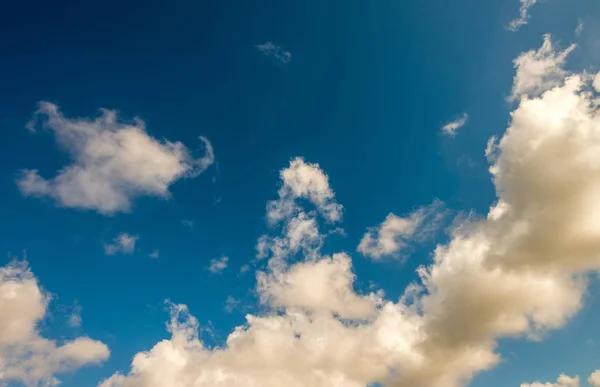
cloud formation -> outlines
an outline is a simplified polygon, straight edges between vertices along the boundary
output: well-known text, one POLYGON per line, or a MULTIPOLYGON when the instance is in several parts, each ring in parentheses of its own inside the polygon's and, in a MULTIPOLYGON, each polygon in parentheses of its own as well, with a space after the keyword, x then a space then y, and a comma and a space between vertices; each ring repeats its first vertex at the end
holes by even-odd
MULTIPOLYGON (((521 387, 580 387, 580 380, 578 376, 570 377, 564 374, 561 374, 555 383, 548 382, 544 383, 540 382, 528 383, 522 383, 521 387)), ((597 370, 590 375, 587 380, 591 387, 600 387, 600 370, 597 370)))
POLYGON ((37 325, 45 318, 50 297, 39 286, 36 278, 24 262, 14 262, 0 269, 0 385, 20 383, 26 386, 54 386, 59 384, 56 374, 73 371, 87 365, 99 364, 109 357, 108 347, 102 343, 84 336, 59 344, 40 335, 37 325))
POLYGON ((536 0, 520 0, 521 4, 519 11, 519 17, 510 21, 507 27, 511 31, 516 32, 524 25, 528 24, 530 18, 529 15, 529 9, 538 2, 536 0))
POLYGON ((536 50, 531 50, 522 54, 514 60, 514 65, 516 70, 516 74, 514 78, 510 101, 516 101, 524 96, 538 96, 545 91, 550 89, 558 85, 564 80, 566 73, 563 67, 567 57, 577 47, 573 44, 561 52, 556 52, 550 34, 545 34, 542 46, 536 50))
POLYGON ((134 252, 136 243, 139 238, 137 235, 131 235, 127 233, 121 233, 113 239, 113 243, 107 244, 104 245, 104 251, 106 255, 114 255, 118 253, 127 254, 131 254, 134 252))
POLYGON ((229 259, 229 258, 225 256, 217 259, 216 258, 211 260, 209 265, 207 269, 212 273, 216 274, 221 272, 227 268, 229 259))
POLYGON ((419 242, 429 239, 438 227, 445 214, 442 210, 444 204, 438 200, 436 200, 429 205, 418 208, 406 217, 400 217, 390 213, 382 223, 377 227, 370 228, 361 240, 357 248, 360 253, 375 260, 379 260, 385 257, 399 257, 406 254, 402 254, 411 248, 411 242, 419 242))
POLYGON ((442 133, 451 137, 452 137, 456 136, 458 129, 462 128, 467 122, 469 117, 467 113, 464 113, 460 119, 450 122, 446 124, 442 127, 442 133))
MULTIPOLYGON (((542 338, 546 331, 563 327, 582 306, 582 297, 586 290, 586 273, 600 269, 600 208, 597 199, 600 188, 600 117, 588 76, 559 71, 565 76, 545 91, 535 88, 523 93, 506 132, 499 142, 491 141, 488 152, 497 199, 485 218, 465 220, 452 229, 449 242, 436 246, 432 263, 417 270, 421 280, 408 285, 400 301, 385 300, 383 292, 363 293, 355 291, 350 257, 343 253, 327 255, 320 251, 324 235, 318 231, 317 217, 336 212, 322 210, 323 203, 336 207, 330 187, 303 177, 326 176, 317 166, 302 162, 281 172, 284 208, 279 202, 266 208, 276 212, 280 235, 264 239, 269 263, 264 271, 259 271, 257 292, 265 308, 261 315, 246 315, 246 323, 233 330, 222 347, 208 348, 198 337, 198 323, 184 305, 171 305, 170 338, 135 356, 130 371, 104 380, 102 387, 250 386, 273 387, 362 387, 378 382, 391 387, 457 387, 466 385, 476 373, 490 369, 502 359, 496 348, 499 338, 542 338), (317 208, 314 212, 305 210, 307 203, 317 208)), ((562 376, 563 387, 573 380, 562 376)))
POLYGON ((273 43, 270 41, 256 46, 256 48, 262 53, 267 56, 273 57, 274 58, 281 63, 286 64, 291 62, 292 56, 290 52, 283 50, 280 46, 273 43))
POLYGON ((111 110, 101 110, 101 115, 96 119, 80 118, 71 119, 64 116, 54 104, 42 101, 28 126, 32 131, 40 121, 45 128, 52 130, 59 146, 71 155, 72 163, 60 169, 55 177, 48 179, 42 177, 36 169, 22 170, 17 182, 22 193, 27 196, 49 197, 55 201, 59 206, 93 210, 105 215, 129 211, 135 198, 142 196, 157 196, 165 198, 169 196, 169 186, 179 178, 194 178, 207 169, 214 161, 213 149, 209 141, 203 137, 199 137, 205 147, 205 156, 196 159, 181 142, 160 141, 148 135, 143 121, 135 119, 133 123, 126 124, 118 121, 116 112, 111 110))

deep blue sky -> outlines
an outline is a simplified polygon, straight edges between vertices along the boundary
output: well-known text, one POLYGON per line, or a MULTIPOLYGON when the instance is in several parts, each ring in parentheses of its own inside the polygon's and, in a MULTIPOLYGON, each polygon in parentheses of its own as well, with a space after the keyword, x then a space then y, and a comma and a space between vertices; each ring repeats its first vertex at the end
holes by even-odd
MULTIPOLYGON (((132 355, 166 336, 164 298, 187 304, 201 322, 215 327, 217 343, 223 340, 232 327, 244 321, 242 312, 224 313, 223 302, 230 294, 254 306, 253 275, 238 276, 239 268, 253 259, 256 240, 265 230, 265 202, 275 198, 279 172, 295 155, 320 164, 345 211, 345 237, 331 236, 327 248, 352 252, 360 288, 374 281, 393 299, 399 296, 419 265, 428 262, 430 245, 403 263, 372 264, 354 252, 366 228, 380 223, 389 212, 403 214, 438 197, 454 210, 485 213, 495 198, 483 152, 488 138, 505 130, 511 107, 506 101, 514 74, 512 60, 521 52, 540 45, 542 33, 551 32, 566 43, 574 40, 574 29, 583 11, 590 12, 592 1, 549 0, 532 9, 532 22, 516 34, 503 28, 518 12, 517 0, 353 1, 116 1, 98 2, 68 1, 6 1, 0 8, 0 250, 3 264, 23 251, 44 288, 54 294, 50 317, 43 327, 49 337, 61 339, 84 333, 107 343, 113 353, 104 367, 91 367, 61 378, 65 387, 90 386, 119 369, 127 369, 132 355), (170 200, 148 197, 137 200, 131 213, 106 217, 91 211, 58 208, 50 201, 23 197, 14 182, 21 168, 39 168, 42 175, 50 176, 69 160, 58 148, 50 132, 30 133, 24 128, 40 100, 55 102, 70 117, 95 117, 99 108, 117 109, 123 118, 142 117, 151 136, 181 141, 192 149, 200 148, 197 136, 207 136, 215 148, 216 164, 198 178, 175 182, 170 200), (140 235, 137 252, 130 256, 105 256, 102 245, 123 231, 140 235), (260 53, 254 45, 272 41, 293 54, 288 65, 260 53), (440 126, 465 112, 471 119, 453 140, 440 134, 440 126), (74 329, 66 326, 64 310, 76 301, 82 306, 83 327, 74 329), (205 269, 210 259, 229 256, 229 267, 222 275, 212 275, 205 269), (158 261, 147 257, 154 248, 161 252, 158 261), (193 229, 181 224, 181 220, 194 220, 193 229)), ((579 328, 600 324, 600 313, 593 303, 563 331, 553 333, 545 343, 505 343, 506 364, 475 379, 474 386, 501 387, 539 378, 555 379, 557 371, 586 373, 600 358, 591 340, 600 340, 600 335, 579 328), (526 366, 512 359, 529 358, 526 366), (578 343, 558 352, 564 343, 578 343)), ((589 66, 595 59, 579 56, 580 66, 589 66)))

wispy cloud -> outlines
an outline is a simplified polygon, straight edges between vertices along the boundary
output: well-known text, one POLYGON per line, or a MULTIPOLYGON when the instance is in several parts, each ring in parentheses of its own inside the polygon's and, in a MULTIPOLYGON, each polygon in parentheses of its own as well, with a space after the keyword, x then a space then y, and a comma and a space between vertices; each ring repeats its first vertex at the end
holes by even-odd
POLYGON ((181 224, 190 228, 191 230, 194 226, 195 222, 191 220, 181 220, 181 224))
POLYGON ((527 24, 529 20, 529 10, 532 6, 536 4, 538 0, 520 0, 521 4, 519 11, 519 17, 510 21, 507 27, 508 30, 515 32, 519 30, 522 26, 527 24))
POLYGON ((292 58, 291 52, 283 50, 280 46, 269 41, 260 45, 256 45, 256 48, 265 55, 273 57, 282 63, 286 64, 290 62, 292 58))
POLYGON ((137 235, 131 235, 126 233, 122 233, 113 239, 113 243, 105 244, 104 248, 105 254, 110 255, 114 255, 118 253, 127 254, 131 254, 134 252, 136 243, 139 238, 137 235))
POLYGON ((228 313, 230 313, 234 310, 240 307, 241 301, 238 299, 232 296, 228 296, 225 302, 224 310, 228 313))
POLYGON ((208 266, 208 270, 212 273, 216 274, 220 273, 227 268, 228 264, 229 258, 225 256, 222 257, 217 259, 213 259, 210 261, 210 265, 208 266))
POLYGON ((446 124, 442 127, 442 132, 447 135, 453 137, 457 134, 458 129, 462 128, 467 122, 469 118, 468 114, 464 113, 460 118, 454 121, 450 122, 446 124))
POLYGON ((152 251, 149 255, 150 258, 154 259, 158 259, 160 255, 158 250, 156 249, 152 251))

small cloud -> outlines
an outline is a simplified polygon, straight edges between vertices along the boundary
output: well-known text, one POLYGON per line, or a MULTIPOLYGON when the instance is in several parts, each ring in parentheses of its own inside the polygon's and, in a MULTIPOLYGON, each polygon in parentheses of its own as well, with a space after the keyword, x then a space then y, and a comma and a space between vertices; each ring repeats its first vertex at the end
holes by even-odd
POLYGON ((248 264, 243 265, 240 269, 240 272, 238 273, 243 274, 249 271, 250 267, 250 265, 248 264))
POLYGON ((584 24, 583 22, 579 22, 575 30, 576 36, 580 36, 582 33, 584 29, 584 24))
POLYGON ((190 220, 181 220, 181 224, 183 224, 185 226, 190 227, 188 228, 193 229, 194 225, 194 221, 190 220))
POLYGON ((228 313, 230 313, 234 310, 238 308, 240 306, 241 302, 240 300, 232 296, 228 296, 225 302, 224 310, 228 313))
POLYGON ((228 264, 229 258, 225 256, 220 258, 211 260, 208 269, 210 272, 215 274, 220 273, 225 269, 226 269, 228 264))
POLYGON ((152 251, 153 252, 149 254, 149 257, 153 259, 158 259, 159 257, 159 251, 156 249, 152 251))
POLYGON ((82 310, 81 306, 77 303, 75 303, 72 312, 69 317, 68 321, 68 325, 73 328, 76 328, 81 326, 82 322, 81 312, 82 310))
POLYGON ((462 128, 467 122, 469 118, 468 114, 464 112, 460 119, 455 120, 446 124, 442 127, 442 132, 446 135, 452 137, 456 136, 458 129, 462 128))
POLYGON ((114 255, 118 253, 127 254, 131 254, 134 252, 136 243, 139 238, 137 235, 130 235, 126 233, 120 233, 117 237, 113 239, 113 243, 109 244, 105 244, 104 249, 106 255, 114 255))
POLYGON ((511 31, 516 32, 524 25, 528 23, 530 18, 529 15, 529 9, 538 2, 536 0, 520 0, 521 4, 519 11, 519 17, 510 21, 507 29, 511 31))
POLYGON ((292 56, 290 52, 283 50, 280 46, 275 44, 271 42, 267 42, 263 44, 257 45, 256 46, 257 49, 266 56, 270 56, 273 57, 283 64, 286 64, 290 62, 292 56))

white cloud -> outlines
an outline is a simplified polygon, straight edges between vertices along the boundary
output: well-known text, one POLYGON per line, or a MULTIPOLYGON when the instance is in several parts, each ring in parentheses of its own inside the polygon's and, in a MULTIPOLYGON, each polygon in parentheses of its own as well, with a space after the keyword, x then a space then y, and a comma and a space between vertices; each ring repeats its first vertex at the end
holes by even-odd
POLYGON ((590 375, 588 379, 588 383, 593 387, 600 387, 600 370, 597 370, 590 375))
POLYGON ((208 269, 211 273, 220 273, 227 268, 229 259, 229 258, 225 256, 220 258, 211 260, 208 269))
POLYGON ((525 96, 533 97, 538 96, 545 91, 557 86, 564 80, 566 73, 563 67, 567 57, 577 47, 573 44, 561 52, 556 52, 551 39, 551 35, 545 34, 543 45, 537 50, 531 50, 522 54, 514 60, 514 64, 516 72, 513 82, 512 92, 509 101, 515 101, 525 96))
POLYGON ((321 169, 319 165, 307 163, 301 158, 295 158, 290 163, 290 167, 283 169, 280 173, 280 177, 282 181, 282 187, 278 190, 279 200, 271 201, 267 204, 267 218, 270 223, 274 224, 289 217, 300 210, 295 201, 300 198, 306 199, 312 203, 329 222, 336 222, 340 221, 342 217, 343 207, 335 201, 335 196, 329 185, 329 178, 321 169))
POLYGON ((0 268, 0 385, 19 383, 29 386, 54 386, 59 383, 55 375, 59 373, 71 372, 83 366, 101 363, 109 357, 109 350, 105 344, 86 337, 81 337, 65 342, 61 345, 40 335, 38 325, 46 315, 49 297, 39 286, 36 278, 24 262, 15 262, 0 268))
POLYGON ((113 243, 107 244, 104 245, 104 250, 106 255, 114 255, 118 253, 127 254, 131 254, 134 252, 136 243, 139 238, 137 235, 132 235, 125 233, 121 233, 113 239, 113 243))
POLYGON ((457 134, 457 130, 463 127, 467 122, 469 117, 467 113, 464 113, 461 118, 458 119, 454 121, 448 123, 442 127, 442 132, 447 135, 453 137, 457 134))
POLYGON ((152 251, 149 255, 150 258, 153 259, 158 259, 160 255, 158 250, 156 249, 152 251))
POLYGON ((280 46, 270 42, 263 43, 265 44, 256 45, 256 48, 262 53, 267 56, 273 57, 280 62, 286 64, 290 62, 292 58, 291 52, 283 50, 280 46))
POLYGON ((186 226, 190 228, 191 230, 194 226, 195 222, 191 220, 181 220, 181 223, 186 226))
POLYGON ((511 21, 507 27, 510 30, 514 32, 518 31, 522 26, 527 24, 530 18, 528 13, 530 8, 537 3, 537 0, 520 0, 521 4, 519 11, 519 17, 511 21))
POLYGON ((228 296, 225 302, 224 310, 229 313, 236 309, 240 307, 241 302, 240 300, 232 296, 228 296))
POLYGON ((583 31, 585 26, 583 22, 579 22, 575 30, 576 37, 581 35, 583 31))
POLYGON ((445 214, 442 210, 443 204, 438 200, 436 200, 428 206, 421 207, 415 210, 408 217, 400 217, 390 213, 382 223, 378 227, 370 228, 361 240, 358 246, 357 251, 364 255, 372 258, 378 260, 389 256, 398 257, 411 247, 411 242, 417 242, 425 240, 432 235, 439 225, 445 214))
POLYGON ((556 383, 552 383, 546 382, 548 383, 535 382, 530 384, 528 383, 522 383, 520 387, 579 387, 579 378, 577 377, 572 378, 566 375, 562 374, 558 378, 556 383))
POLYGON ((205 146, 205 155, 198 159, 193 158, 186 147, 180 142, 159 141, 148 135, 143 121, 136 119, 134 123, 126 124, 118 122, 116 112, 102 109, 102 114, 97 119, 78 118, 72 119, 65 117, 53 103, 41 102, 39 107, 28 127, 33 130, 38 121, 43 121, 43 126, 52 130, 60 147, 70 154, 73 163, 60 169, 55 177, 48 179, 43 178, 36 170, 23 170, 17 181, 18 186, 24 195, 52 198, 59 206, 94 210, 105 215, 129 211, 135 198, 142 196, 152 196, 169 197, 169 185, 181 178, 195 177, 208 168, 214 161, 212 146, 206 138, 200 137, 205 146))
MULTIPOLYGON (((246 323, 233 330, 223 347, 209 348, 198 338, 198 323, 185 306, 173 305, 169 327, 171 338, 158 343, 150 350, 136 354, 128 374, 117 374, 103 383, 101 387, 170 387, 194 385, 226 387, 249 386, 260 387, 363 387, 377 382, 392 387, 457 387, 466 385, 474 375, 495 366, 501 358, 497 350, 497 340, 520 337, 541 338, 545 332, 562 327, 581 308, 586 286, 586 273, 600 269, 597 253, 600 249, 600 205, 597 200, 600 188, 600 115, 590 93, 585 92, 589 77, 574 74, 538 96, 524 96, 512 115, 512 123, 498 143, 491 171, 499 200, 486 217, 468 218, 452 231, 450 242, 436 247, 431 265, 419 268, 420 282, 408 286, 399 302, 385 301, 381 293, 362 294, 354 290, 350 261, 347 255, 321 256, 317 244, 309 244, 308 254, 293 265, 281 259, 259 276, 258 294, 264 302, 264 313, 246 316, 246 323)), ((289 239, 288 226, 298 212, 280 217, 285 223, 280 240, 289 239)), ((303 210, 305 221, 317 216, 303 210)))

